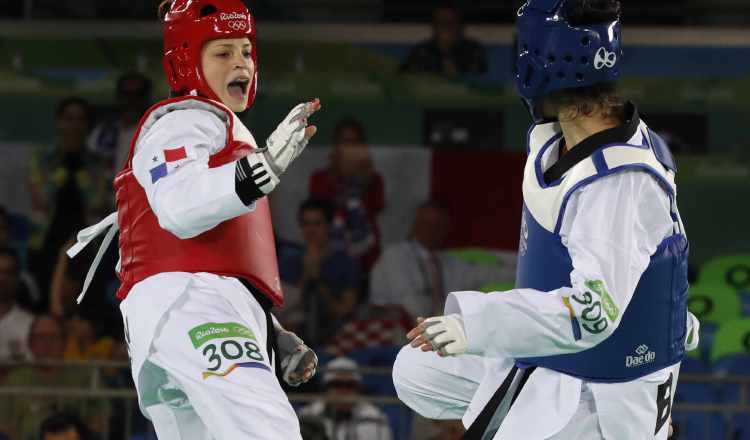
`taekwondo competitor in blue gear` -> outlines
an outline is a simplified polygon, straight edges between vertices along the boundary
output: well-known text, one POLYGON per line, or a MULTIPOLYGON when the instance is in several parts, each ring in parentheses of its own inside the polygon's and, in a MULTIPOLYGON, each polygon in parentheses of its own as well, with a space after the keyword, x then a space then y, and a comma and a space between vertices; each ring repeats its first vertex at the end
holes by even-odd
POLYGON ((619 0, 529 0, 518 12, 517 86, 534 122, 528 135, 523 187, 524 201, 516 287, 506 293, 452 292, 446 301, 445 315, 423 319, 407 336, 412 342, 400 351, 392 375, 400 399, 427 418, 461 418, 468 429, 466 439, 666 439, 669 434, 671 405, 684 352, 696 348, 699 323, 686 309, 688 242, 677 206, 676 165, 666 143, 641 120, 635 105, 619 97, 615 89, 623 54, 619 0))

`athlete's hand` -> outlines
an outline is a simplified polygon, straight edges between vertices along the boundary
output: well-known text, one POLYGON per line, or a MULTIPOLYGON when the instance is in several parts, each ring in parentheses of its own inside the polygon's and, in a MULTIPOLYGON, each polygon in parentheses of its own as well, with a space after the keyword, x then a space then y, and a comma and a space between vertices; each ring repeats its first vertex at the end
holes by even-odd
POLYGON ((295 333, 285 330, 277 330, 277 343, 279 351, 279 358, 281 362, 282 376, 285 382, 290 385, 295 387, 310 380, 315 374, 317 370, 318 360, 317 356, 295 333))
POLYGON ((266 150, 262 153, 272 171, 277 179, 285 172, 291 162, 300 155, 317 131, 317 127, 313 125, 308 126, 308 118, 321 108, 320 100, 317 98, 312 101, 296 105, 268 138, 266 144, 266 150))
POLYGON ((411 346, 415 348, 421 348, 422 351, 436 351, 439 356, 456 356, 465 353, 467 349, 467 339, 462 317, 458 314, 450 314, 452 315, 432 317, 427 319, 417 318, 418 326, 407 333, 407 337, 410 341, 411 346))

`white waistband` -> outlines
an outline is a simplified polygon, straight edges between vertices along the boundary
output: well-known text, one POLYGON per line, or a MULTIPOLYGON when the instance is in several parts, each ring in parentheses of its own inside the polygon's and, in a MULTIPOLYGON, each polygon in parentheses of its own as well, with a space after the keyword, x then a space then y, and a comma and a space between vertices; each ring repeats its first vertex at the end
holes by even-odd
POLYGON ((73 258, 78 254, 95 238, 105 231, 107 231, 105 236, 91 265, 86 276, 82 290, 76 300, 79 305, 81 303, 105 252, 109 246, 115 234, 120 229, 117 220, 117 212, 113 212, 104 219, 95 225, 86 228, 78 232, 77 237, 77 242, 66 252, 69 258, 73 258))

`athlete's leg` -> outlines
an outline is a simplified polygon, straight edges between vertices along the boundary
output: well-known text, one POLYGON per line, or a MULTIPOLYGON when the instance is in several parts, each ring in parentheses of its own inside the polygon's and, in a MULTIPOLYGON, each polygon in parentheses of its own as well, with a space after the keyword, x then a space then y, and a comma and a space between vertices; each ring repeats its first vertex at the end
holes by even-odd
POLYGON ((148 418, 152 421, 158 438, 163 439, 186 440, 211 440, 212 438, 207 428, 195 411, 186 395, 174 381, 170 379, 166 371, 150 362, 146 362, 139 373, 140 383, 139 390, 141 394, 141 405, 148 418))
POLYGON ((461 419, 466 411, 485 373, 484 361, 480 357, 469 355, 454 357, 439 357, 435 352, 424 352, 407 345, 401 349, 393 366, 393 380, 399 399, 420 415, 432 419, 461 419))
POLYGON ((669 429, 669 419, 675 391, 679 374, 679 365, 675 365, 634 381, 620 384, 592 384, 591 387, 597 398, 597 411, 601 428, 605 438, 617 440, 624 439, 647 439, 666 440, 669 429))
POLYGON ((239 283, 226 282, 195 284, 170 308, 153 339, 149 361, 165 370, 169 379, 185 396, 214 439, 219 440, 233 440, 247 438, 263 440, 300 439, 300 429, 297 417, 277 379, 267 355, 265 313, 239 283), (238 305, 237 296, 242 298, 243 305, 238 305))
POLYGON ((604 437, 599 426, 598 416, 596 412, 596 406, 593 395, 587 386, 583 386, 581 393, 580 401, 576 411, 567 425, 561 431, 549 438, 549 440, 569 440, 573 439, 580 440, 604 440, 604 437))

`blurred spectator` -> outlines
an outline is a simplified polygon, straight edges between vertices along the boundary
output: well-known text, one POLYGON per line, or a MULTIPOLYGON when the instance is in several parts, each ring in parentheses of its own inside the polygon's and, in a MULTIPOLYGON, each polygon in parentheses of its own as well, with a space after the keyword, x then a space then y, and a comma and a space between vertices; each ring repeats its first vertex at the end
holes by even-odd
POLYGON ((41 425, 39 438, 42 440, 87 440, 91 437, 85 425, 75 414, 59 413, 51 416, 44 420, 41 425))
POLYGON ((9 214, 4 207, 0 206, 0 247, 6 247, 10 246, 11 239, 10 224, 10 219, 9 214))
POLYGON ((304 326, 307 318, 310 312, 305 309, 306 305, 303 296, 303 290, 301 284, 301 276, 295 273, 301 270, 297 267, 299 259, 303 258, 305 251, 304 246, 292 241, 280 240, 277 234, 277 239, 276 246, 282 289, 284 293, 284 308, 274 310, 274 314, 283 327, 298 334, 304 334, 305 330, 304 326))
POLYGON ((31 357, 27 342, 33 319, 33 315, 19 306, 17 299, 19 284, 19 262, 15 253, 10 249, 0 247, 0 361, 25 360, 31 357))
POLYGON ((408 73, 439 73, 451 78, 466 74, 481 74, 487 72, 488 68, 486 49, 478 42, 465 37, 463 19, 459 10, 453 5, 445 4, 435 9, 433 13, 432 28, 433 34, 431 38, 413 47, 399 70, 408 73))
MULTIPOLYGON (((86 422, 95 432, 105 432, 108 418, 109 405, 106 400, 75 401, 58 397, 28 396, 16 396, 13 398, 0 401, 0 429, 10 434, 11 438, 22 440, 37 440, 41 422, 51 414, 58 411, 70 411, 87 415, 86 422)), ((88 369, 59 367, 41 364, 16 368, 9 373, 2 385, 9 387, 82 388, 90 388, 91 376, 88 369)), ((29 346, 35 361, 59 361, 63 359, 64 341, 64 330, 60 321, 49 315, 44 315, 36 318, 33 323, 29 335, 29 346)))
MULTIPOLYGON (((22 16, 24 12, 24 3, 16 0, 0 0, 0 17, 6 18, 7 17, 18 18, 22 16)), ((0 439, 3 439, 2 435, 0 435, 0 439)))
POLYGON ((367 361, 367 366, 376 366, 391 367, 395 359, 396 353, 407 341, 405 336, 414 325, 412 317, 399 305, 368 305, 358 307, 354 315, 342 326, 338 329, 334 336, 326 341, 324 349, 326 353, 337 356, 357 356, 363 353, 373 354, 367 361))
POLYGON ((459 420, 432 420, 432 432, 433 434, 430 438, 430 440, 460 440, 465 432, 462 422, 459 420))
MULTIPOLYGON (((309 418, 301 418, 300 423, 301 437, 305 440, 330 440, 326 434, 326 430, 324 425, 323 420, 307 417, 309 418)), ((1 436, 0 440, 4 440, 1 436)))
POLYGON ((49 311, 51 315, 59 319, 65 319, 73 313, 76 305, 75 299, 81 290, 83 285, 83 274, 74 274, 70 263, 76 263, 76 260, 70 260, 65 251, 73 245, 73 241, 67 241, 59 250, 53 272, 51 285, 49 291, 50 295, 49 300, 49 311))
POLYGON ((331 234, 333 241, 344 244, 351 255, 358 259, 363 270, 368 273, 380 253, 380 233, 377 223, 377 218, 385 206, 383 177, 376 171, 366 143, 364 128, 358 120, 349 118, 340 121, 334 129, 333 148, 328 167, 315 171, 310 180, 310 197, 330 200, 335 205, 335 210, 331 234))
POLYGON ((79 0, 73 1, 51 0, 35 0, 31 9, 33 18, 74 19, 94 19, 97 15, 97 0, 79 0))
POLYGON ((358 366, 352 359, 340 357, 329 362, 326 366, 326 371, 323 376, 323 380, 325 391, 325 399, 315 401, 300 410, 300 416, 301 420, 312 419, 322 420, 327 435, 330 440, 389 440, 393 437, 388 419, 378 407, 370 403, 356 400, 362 389, 362 376, 357 370, 358 366))
POLYGON ((16 240, 11 238, 10 214, 0 205, 0 249, 3 249, 5 253, 10 253, 15 262, 15 277, 17 282, 12 284, 16 291, 15 297, 19 305, 33 311, 41 304, 42 298, 36 281, 32 275, 25 268, 23 255, 26 248, 16 240))
MULTIPOLYGON (((116 348, 112 336, 121 337, 122 329, 118 307, 107 299, 114 298, 114 289, 108 289, 103 285, 111 281, 105 276, 96 276, 91 288, 96 294, 87 296, 86 301, 79 306, 75 301, 81 290, 87 268, 85 264, 88 258, 70 260, 65 252, 74 243, 70 240, 60 248, 52 279, 49 298, 49 313, 59 319, 66 320, 67 332, 65 359, 72 360, 101 359, 109 359, 116 348)), ((92 252, 91 249, 83 252, 92 252)))
MULTIPOLYGON (((13 265, 14 270, 13 281, 8 285, 0 288, 14 288, 16 301, 20 306, 32 312, 40 311, 43 301, 42 295, 39 291, 39 286, 33 276, 24 266, 19 245, 13 246, 13 241, 5 241, 0 237, 0 257, 12 258, 14 262, 13 265)), ((0 208, 0 236, 2 233, 2 229, 3 217, 2 208, 0 208)))
POLYGON ((115 115, 97 125, 93 130, 87 142, 89 149, 105 160, 113 178, 123 167, 128 157, 131 142, 134 136, 141 117, 151 104, 152 84, 149 78, 139 73, 128 73, 118 77, 116 89, 116 97, 117 110, 115 115))
POLYGON ((15 266, 17 270, 16 297, 18 304, 32 311, 37 311, 43 303, 41 294, 37 283, 32 274, 26 268, 26 248, 24 243, 12 236, 11 219, 10 213, 0 206, 0 248, 12 253, 16 262, 15 266))
POLYGON ((489 283, 511 281, 515 279, 515 266, 511 264, 500 266, 470 264, 440 252, 444 244, 449 229, 449 220, 446 211, 434 203, 425 203, 417 211, 408 240, 396 243, 387 247, 373 269, 370 280, 370 301, 374 304, 390 304, 403 306, 413 317, 425 317, 442 314, 444 302, 447 294, 453 291, 477 288, 489 283))
POLYGON ((412 419, 412 434, 409 440, 460 440, 465 433, 465 429, 461 420, 453 420, 447 419, 443 420, 435 419, 428 419, 416 414, 412 419))
MULTIPOLYGON (((57 265, 53 277, 53 281, 50 293, 50 313, 55 317, 64 321, 66 333, 64 355, 64 360, 128 360, 128 355, 122 344, 117 342, 113 336, 119 339, 122 334, 122 327, 117 307, 109 303, 102 294, 89 296, 84 304, 78 306, 74 300, 81 290, 83 273, 76 274, 79 270, 69 268, 72 262, 65 253, 66 245, 61 249, 57 265)), ((116 387, 128 382, 127 378, 123 378, 119 370, 112 368, 102 368, 103 379, 110 385, 116 387)), ((97 282, 95 290, 99 290, 97 282)), ((110 293, 114 298, 114 292, 110 293)))
POLYGON ((90 119, 90 107, 86 101, 76 97, 64 98, 59 104, 56 113, 58 138, 53 146, 35 151, 31 160, 29 183, 32 200, 32 217, 33 229, 30 244, 30 264, 43 291, 48 288, 57 250, 75 232, 90 224, 107 209, 111 192, 102 172, 100 164, 84 147, 90 119))
POLYGON ((17 230, 24 227, 18 225, 19 220, 10 212, 4 207, 0 205, 0 248, 10 248, 17 252, 18 256, 21 261, 21 268, 25 268, 26 245, 24 237, 22 237, 22 232, 17 230))
POLYGON ((64 360, 107 360, 112 358, 116 348, 116 344, 113 338, 109 337, 98 337, 91 322, 78 316, 77 315, 65 322, 66 328, 66 338, 64 356, 64 360))
POLYGON ((305 340, 313 344, 320 343, 330 336, 354 310, 358 302, 361 273, 356 261, 351 258, 344 250, 336 248, 329 240, 333 210, 331 204, 325 200, 309 199, 299 207, 298 218, 304 242, 303 248, 287 246, 279 249, 279 264, 282 281, 294 289, 286 289, 288 304, 278 318, 290 328, 300 328, 300 320, 305 319, 305 340))

